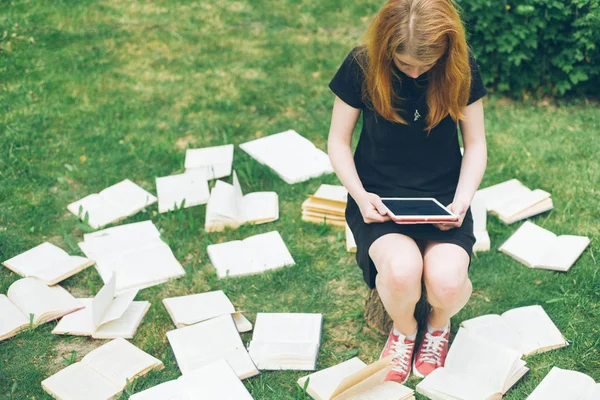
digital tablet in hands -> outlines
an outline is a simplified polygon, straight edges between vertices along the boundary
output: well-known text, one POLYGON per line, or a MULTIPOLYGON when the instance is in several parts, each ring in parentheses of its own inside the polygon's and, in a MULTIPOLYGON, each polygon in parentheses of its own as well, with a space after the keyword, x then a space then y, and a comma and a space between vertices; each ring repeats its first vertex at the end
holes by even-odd
POLYGON ((458 221, 458 217, 435 199, 433 198, 381 198, 383 204, 387 207, 389 216, 394 222, 402 224, 434 223, 453 222, 458 221))

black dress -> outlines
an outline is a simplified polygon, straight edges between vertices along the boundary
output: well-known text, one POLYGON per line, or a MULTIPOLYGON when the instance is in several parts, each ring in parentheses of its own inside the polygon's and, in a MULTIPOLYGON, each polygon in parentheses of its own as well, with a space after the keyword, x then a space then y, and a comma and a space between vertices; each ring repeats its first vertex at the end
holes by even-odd
MULTIPOLYGON (((364 75, 357 61, 357 47, 346 58, 329 85, 330 89, 348 105, 362 110, 363 125, 354 157, 357 172, 365 189, 382 197, 433 197, 446 206, 452 202, 458 182, 462 158, 459 147, 457 122, 448 115, 428 135, 424 129, 427 112, 425 93, 427 86, 427 73, 416 79, 409 78, 393 65, 398 77, 393 77, 393 87, 400 98, 409 99, 397 106, 404 111, 402 116, 409 124, 405 125, 388 121, 365 104, 361 95, 364 75), (415 108, 419 115, 415 122, 415 108)), ((430 224, 401 225, 391 222, 366 224, 354 199, 348 195, 346 220, 354 236, 357 246, 356 258, 368 287, 374 288, 377 271, 368 253, 371 244, 380 237, 389 233, 401 233, 414 239, 457 244, 464 249, 470 258, 474 241, 472 216, 469 208, 461 227, 442 231, 430 224)), ((476 61, 469 52, 469 61, 472 77, 469 104, 483 97, 486 93, 476 61)))

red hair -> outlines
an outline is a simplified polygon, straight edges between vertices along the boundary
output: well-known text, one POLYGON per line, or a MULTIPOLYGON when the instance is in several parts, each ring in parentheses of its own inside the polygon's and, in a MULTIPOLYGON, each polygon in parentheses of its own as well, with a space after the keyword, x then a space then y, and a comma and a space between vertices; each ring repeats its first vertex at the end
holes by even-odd
POLYGON ((394 91, 392 85, 392 74, 401 80, 393 68, 394 54, 407 54, 426 65, 436 62, 427 73, 429 82, 426 95, 429 111, 426 122, 428 132, 449 114, 456 122, 464 117, 462 110, 467 104, 470 88, 471 76, 465 32, 458 11, 451 0, 389 0, 377 14, 367 31, 361 57, 359 52, 358 60, 365 73, 365 84, 363 88, 363 95, 377 112, 388 120, 399 123, 408 124, 398 113, 402 110, 393 106, 403 100, 394 91))

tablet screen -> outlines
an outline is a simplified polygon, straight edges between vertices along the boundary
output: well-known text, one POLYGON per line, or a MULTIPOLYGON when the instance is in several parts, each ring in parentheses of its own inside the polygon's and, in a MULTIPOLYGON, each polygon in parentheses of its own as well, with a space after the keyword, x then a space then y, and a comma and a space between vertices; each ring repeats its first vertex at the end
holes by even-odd
POLYGON ((432 200, 428 199, 382 199, 385 206, 396 216, 451 216, 451 214, 449 213, 432 200))

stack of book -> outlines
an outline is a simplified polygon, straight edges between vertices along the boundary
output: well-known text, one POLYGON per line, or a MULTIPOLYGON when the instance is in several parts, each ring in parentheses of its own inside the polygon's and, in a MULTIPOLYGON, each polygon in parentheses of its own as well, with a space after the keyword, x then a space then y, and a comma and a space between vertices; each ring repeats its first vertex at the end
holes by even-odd
POLYGON ((322 184, 315 194, 309 196, 309 198, 302 203, 302 220, 315 223, 323 223, 343 227, 345 227, 345 211, 348 192, 343 186, 322 184))

